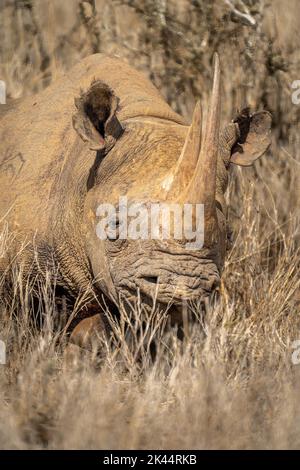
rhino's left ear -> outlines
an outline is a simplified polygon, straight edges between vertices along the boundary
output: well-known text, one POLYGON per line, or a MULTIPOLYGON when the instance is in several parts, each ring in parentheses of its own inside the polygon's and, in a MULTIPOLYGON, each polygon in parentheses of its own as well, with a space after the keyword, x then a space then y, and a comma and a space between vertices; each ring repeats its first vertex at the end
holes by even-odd
POLYGON ((123 128, 117 118, 116 113, 118 106, 119 100, 114 94, 112 90, 104 83, 100 81, 94 81, 86 92, 81 92, 80 96, 74 99, 77 110, 72 117, 73 126, 76 131, 84 142, 88 145, 89 149, 98 151, 99 150, 109 151, 123 132, 123 128))
POLYGON ((257 112, 250 115, 249 108, 245 108, 239 115, 234 121, 234 122, 238 128, 239 137, 235 144, 232 148, 231 153, 230 162, 242 166, 251 166, 254 162, 257 159, 264 154, 270 145, 271 141, 271 126, 272 120, 271 115, 268 111, 257 112))

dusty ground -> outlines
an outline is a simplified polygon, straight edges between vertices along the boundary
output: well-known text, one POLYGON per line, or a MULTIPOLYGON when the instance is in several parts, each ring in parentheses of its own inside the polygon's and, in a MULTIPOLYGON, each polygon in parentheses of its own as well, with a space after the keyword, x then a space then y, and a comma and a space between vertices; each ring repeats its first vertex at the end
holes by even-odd
MULTIPOLYGON (((0 279, 0 339, 7 344, 7 364, 0 367, 0 448, 300 448, 299 366, 292 363, 293 341, 300 339, 299 164, 299 128, 300 106, 292 103, 292 82, 300 78, 299 34, 300 16, 297 1, 244 1, 256 23, 254 27, 241 24, 223 0, 189 2, 185 0, 164 2, 157 0, 113 0, 96 2, 96 14, 87 2, 34 0, 21 1, 2 0, 0 7, 0 79, 7 81, 8 100, 38 92, 79 59, 95 51, 118 54, 146 73, 161 90, 173 108, 190 118, 195 100, 200 97, 206 103, 210 84, 212 52, 219 50, 223 72, 223 122, 228 121, 246 103, 256 109, 268 108, 273 114, 273 141, 269 153, 252 169, 233 171, 228 196, 230 207, 229 216, 234 242, 228 256, 224 273, 220 305, 208 314, 204 323, 192 326, 184 344, 177 340, 174 331, 162 337, 159 317, 152 321, 159 352, 153 363, 138 341, 130 347, 115 325, 115 344, 103 344, 107 356, 99 362, 89 355, 71 369, 64 364, 62 354, 66 337, 53 321, 56 311, 52 289, 47 283, 40 285, 41 308, 45 322, 43 328, 32 324, 31 283, 22 281, 20 273, 13 271, 13 292, 7 290, 0 279)), ((10 242, 4 226, 0 238, 0 257, 10 242)), ((138 307, 125 322, 128 328, 139 323, 138 307)), ((75 314, 84 299, 79 299, 74 311, 66 314, 75 314)))

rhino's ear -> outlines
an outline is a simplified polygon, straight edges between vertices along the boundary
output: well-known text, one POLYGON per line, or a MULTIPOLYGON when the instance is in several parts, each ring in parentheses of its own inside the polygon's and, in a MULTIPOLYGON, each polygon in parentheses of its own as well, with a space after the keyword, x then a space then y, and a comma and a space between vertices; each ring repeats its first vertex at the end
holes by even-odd
POLYGON ((258 112, 250 114, 249 108, 245 108, 238 116, 234 121, 234 122, 238 128, 238 132, 239 136, 236 142, 233 146, 231 152, 230 162, 242 166, 249 166, 253 164, 255 160, 264 154, 268 148, 271 142, 271 127, 272 119, 270 113, 266 111, 258 112))
POLYGON ((100 81, 94 81, 86 92, 81 92, 80 96, 74 99, 77 110, 72 117, 73 127, 81 138, 88 146, 92 150, 103 150, 107 152, 111 149, 115 142, 121 135, 123 131, 122 127, 116 116, 119 100, 114 94, 112 90, 104 83, 100 81))

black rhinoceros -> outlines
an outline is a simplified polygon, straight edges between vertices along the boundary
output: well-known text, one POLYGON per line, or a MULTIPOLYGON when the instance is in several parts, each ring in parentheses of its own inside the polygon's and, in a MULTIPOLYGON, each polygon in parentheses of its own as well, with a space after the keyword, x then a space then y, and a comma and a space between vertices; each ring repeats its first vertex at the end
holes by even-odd
MULTIPOLYGON (((121 295, 134 300, 138 292, 145 300, 155 296, 158 303, 179 305, 184 300, 200 299, 209 295, 219 284, 226 249, 226 211, 224 195, 227 185, 229 163, 247 166, 264 153, 269 146, 271 117, 266 111, 252 114, 245 112, 219 132, 220 122, 220 74, 219 57, 215 56, 213 87, 205 126, 202 125, 201 106, 197 103, 190 125, 169 107, 157 90, 144 75, 117 58, 96 54, 86 58, 41 93, 0 107, 0 216, 15 235, 14 252, 22 247, 20 259, 24 265, 25 272, 43 271, 54 263, 58 268, 59 282, 73 296, 93 285, 94 292, 118 305, 121 295), (187 236, 176 238, 172 229, 167 237, 143 237, 131 239, 118 234, 120 203, 125 198, 129 205, 138 202, 146 207, 162 203, 182 207, 203 204, 204 233, 202 244, 195 248, 187 236), (112 222, 108 220, 108 237, 99 237, 99 209, 104 203, 116 209, 112 222)), ((195 212, 192 211, 190 232, 194 233, 195 212)), ((2 258, 1 269, 5 269, 8 260, 2 258)))

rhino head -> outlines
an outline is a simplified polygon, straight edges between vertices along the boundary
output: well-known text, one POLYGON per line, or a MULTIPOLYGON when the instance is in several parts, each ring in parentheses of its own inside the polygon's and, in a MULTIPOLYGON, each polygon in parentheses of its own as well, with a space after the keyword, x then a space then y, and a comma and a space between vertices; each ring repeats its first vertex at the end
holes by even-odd
MULTIPOLYGON (((217 54, 215 60, 212 93, 204 132, 200 102, 195 105, 191 126, 180 125, 175 119, 163 118, 161 113, 133 115, 120 122, 117 116, 123 103, 105 83, 96 81, 76 101, 77 112, 73 117, 74 128, 91 150, 98 152, 88 179, 83 218, 85 244, 91 268, 99 289, 107 295, 118 305, 121 296, 134 300, 139 294, 145 301, 155 298, 158 303, 179 305, 184 301, 204 299, 219 287, 226 249, 226 209, 224 195, 227 186, 229 163, 249 166, 266 151, 270 142, 271 116, 266 112, 251 114, 246 109, 220 133, 220 68, 217 54), (184 236, 180 239, 175 237, 175 218, 172 225, 171 236, 164 238, 151 236, 138 239, 120 236, 120 204, 126 197, 127 207, 140 202, 148 208, 161 203, 182 208, 187 204, 193 207, 200 204, 204 207, 204 235, 201 245, 196 250, 190 239, 184 236), (98 236, 99 206, 104 204, 108 204, 116 210, 107 221, 112 234, 105 239, 98 236)), ((190 232, 195 233, 197 211, 192 209, 190 220, 190 232)), ((147 224, 142 217, 139 225, 147 224)))

